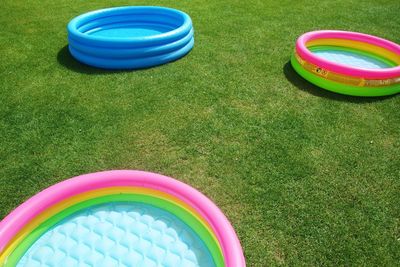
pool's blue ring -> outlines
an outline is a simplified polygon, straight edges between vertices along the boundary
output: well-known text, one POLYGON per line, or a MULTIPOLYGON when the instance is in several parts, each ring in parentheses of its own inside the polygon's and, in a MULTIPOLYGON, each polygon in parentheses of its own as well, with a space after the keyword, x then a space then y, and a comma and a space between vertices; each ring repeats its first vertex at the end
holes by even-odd
POLYGON ((92 66, 109 69, 132 69, 145 68, 166 63, 182 57, 190 51, 194 44, 194 33, 191 19, 187 14, 181 11, 169 8, 150 6, 129 6, 125 7, 110 8, 94 11, 81 15, 71 20, 67 27, 70 52, 77 60, 92 66), (140 37, 113 37, 95 36, 84 33, 98 26, 105 26, 115 23, 121 23, 126 23, 134 22, 148 23, 156 23, 171 29, 170 31, 164 33, 140 37))
POLYGON ((70 51, 73 56, 83 62, 89 65, 100 68, 111 69, 134 69, 147 68, 158 65, 167 63, 178 59, 187 54, 192 48, 194 44, 194 39, 192 39, 187 45, 180 49, 169 53, 151 57, 138 58, 116 59, 94 57, 80 52, 70 47, 70 51))
POLYGON ((179 40, 160 46, 153 46, 126 48, 119 48, 117 49, 108 47, 90 46, 81 43, 75 39, 69 38, 69 44, 76 50, 89 56, 98 56, 104 58, 115 58, 113 59, 122 58, 120 59, 129 58, 140 58, 162 54, 175 51, 187 45, 193 38, 193 30, 191 30, 188 35, 179 40))

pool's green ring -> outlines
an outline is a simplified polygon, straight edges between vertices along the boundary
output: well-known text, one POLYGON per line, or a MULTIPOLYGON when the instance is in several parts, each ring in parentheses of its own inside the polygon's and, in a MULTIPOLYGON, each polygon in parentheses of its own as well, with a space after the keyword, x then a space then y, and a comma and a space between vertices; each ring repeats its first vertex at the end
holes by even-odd
POLYGON ((16 266, 21 258, 39 237, 59 222, 71 215, 83 209, 96 205, 112 202, 134 202, 148 204, 167 211, 176 216, 191 228, 200 238, 208 249, 213 259, 214 263, 217 267, 224 267, 224 259, 219 245, 208 230, 192 215, 182 208, 175 205, 171 202, 152 196, 137 194, 115 194, 95 198, 78 203, 62 211, 48 219, 32 231, 9 256, 6 261, 4 267, 16 266))
POLYGON ((395 94, 400 93, 400 84, 396 84, 388 86, 376 87, 359 87, 340 83, 328 80, 314 74, 304 69, 297 60, 293 54, 291 58, 291 63, 296 72, 305 79, 314 84, 324 89, 334 92, 347 95, 358 96, 365 96, 370 97, 383 96, 395 94))

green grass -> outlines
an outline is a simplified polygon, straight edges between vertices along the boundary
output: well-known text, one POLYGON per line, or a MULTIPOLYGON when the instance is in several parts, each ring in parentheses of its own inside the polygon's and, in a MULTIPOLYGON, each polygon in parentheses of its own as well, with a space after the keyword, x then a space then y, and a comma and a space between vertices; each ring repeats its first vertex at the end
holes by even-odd
POLYGON ((400 1, 360 1, 353 0, 323 1, 260 0, 256 1, 64 1, 4 0, 0 13, 0 219, 32 195, 53 184, 75 175, 109 169, 139 169, 157 172, 177 178, 204 192, 223 210, 235 228, 243 246, 248 266, 286 265, 323 266, 363 266, 367 265, 396 266, 400 261, 400 96, 367 99, 342 96, 321 90, 301 79, 288 64, 297 37, 307 31, 319 29, 339 29, 370 33, 400 43, 400 1), (67 52, 66 23, 75 16, 100 7, 128 5, 161 5, 177 8, 189 13, 194 22, 196 39, 195 47, 189 55, 179 61, 159 67, 141 71, 109 72, 86 67, 74 61, 67 52))

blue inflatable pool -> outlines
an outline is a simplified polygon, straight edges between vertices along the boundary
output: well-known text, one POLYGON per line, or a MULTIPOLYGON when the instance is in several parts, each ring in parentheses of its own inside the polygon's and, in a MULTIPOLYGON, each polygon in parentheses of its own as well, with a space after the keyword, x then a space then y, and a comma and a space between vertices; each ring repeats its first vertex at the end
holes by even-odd
POLYGON ((69 49, 72 55, 80 62, 96 67, 108 69, 134 69, 147 68, 176 60, 187 54, 192 48, 194 44, 194 33, 191 19, 187 14, 181 11, 169 8, 150 6, 129 6, 98 10, 83 14, 71 20, 68 25, 68 33, 69 49))

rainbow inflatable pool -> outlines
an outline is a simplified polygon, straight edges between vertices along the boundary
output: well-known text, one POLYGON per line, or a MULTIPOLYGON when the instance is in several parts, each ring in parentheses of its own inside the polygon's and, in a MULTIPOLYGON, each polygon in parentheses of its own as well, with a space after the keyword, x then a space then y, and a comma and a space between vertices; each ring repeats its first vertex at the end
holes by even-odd
POLYGON ((107 171, 75 177, 52 186, 34 196, 18 207, 0 222, 0 266, 161 266, 218 266, 239 267, 246 266, 241 246, 234 230, 224 215, 214 203, 198 191, 183 183, 168 177, 157 174, 139 171, 107 171))
POLYGON ((315 31, 304 34, 297 39, 295 52, 291 59, 292 65, 298 74, 312 83, 322 88, 335 92, 348 95, 359 96, 382 96, 400 93, 400 45, 381 38, 361 33, 341 31, 315 31))

